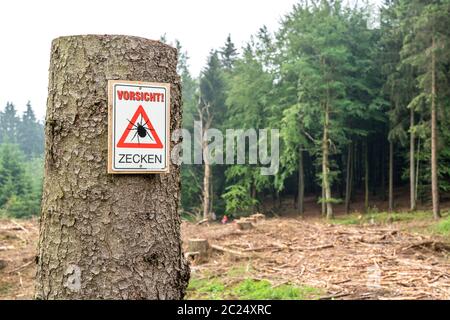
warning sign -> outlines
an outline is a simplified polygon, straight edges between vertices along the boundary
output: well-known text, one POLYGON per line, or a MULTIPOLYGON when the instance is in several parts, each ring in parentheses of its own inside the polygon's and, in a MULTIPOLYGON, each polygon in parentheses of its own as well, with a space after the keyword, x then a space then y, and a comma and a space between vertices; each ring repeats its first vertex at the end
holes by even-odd
POLYGON ((161 173, 168 172, 169 164, 168 160, 170 143, 169 132, 170 84, 131 81, 115 81, 109 80, 109 154, 108 173, 161 173))

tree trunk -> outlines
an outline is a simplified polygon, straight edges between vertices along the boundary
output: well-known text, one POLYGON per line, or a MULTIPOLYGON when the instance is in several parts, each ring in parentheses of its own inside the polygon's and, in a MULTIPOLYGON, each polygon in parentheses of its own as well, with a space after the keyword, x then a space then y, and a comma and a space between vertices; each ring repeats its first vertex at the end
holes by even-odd
POLYGON ((304 194, 305 182, 303 156, 303 152, 301 144, 299 147, 299 159, 298 180, 298 187, 297 206, 298 214, 303 216, 304 210, 304 194))
POLYGON ((414 123, 415 123, 414 118, 414 111, 411 107, 410 114, 410 208, 411 212, 416 210, 416 200, 415 193, 416 195, 415 188, 416 181, 415 174, 415 136, 413 131, 414 123))
MULTIPOLYGON (((209 219, 210 217, 210 182, 211 168, 209 163, 205 158, 204 171, 203 192, 203 218, 205 219, 209 219)), ((208 146, 205 146, 204 149, 207 155, 208 150, 208 146)))
MULTIPOLYGON (((257 191, 255 183, 253 182, 251 185, 251 199, 257 199, 257 191)), ((254 204, 252 207, 252 212, 253 214, 257 213, 258 209, 257 204, 254 204)))
POLYGON ((421 143, 420 138, 419 136, 418 143, 417 152, 417 156, 415 176, 416 177, 415 184, 415 191, 414 198, 417 205, 418 195, 418 191, 420 172, 420 157, 421 143))
POLYGON ((364 149, 364 162, 365 176, 364 180, 365 186, 365 200, 364 205, 365 213, 368 213, 369 209, 369 170, 368 151, 368 141, 366 141, 364 149))
POLYGON ((433 215, 436 220, 441 217, 440 213, 439 194, 438 180, 437 169, 438 164, 437 161, 438 157, 437 152, 437 123, 436 90, 436 67, 435 44, 435 38, 433 35, 432 40, 432 52, 431 50, 432 58, 431 67, 432 77, 431 100, 431 175, 432 193, 433 215))
POLYGON ((352 153, 353 155, 353 143, 350 143, 348 146, 347 162, 346 179, 346 184, 345 205, 345 212, 348 214, 350 211, 351 190, 352 167, 353 158, 352 153))
POLYGON ((213 220, 217 219, 217 218, 214 212, 214 185, 213 181, 214 171, 212 166, 210 166, 210 180, 209 178, 210 184, 210 192, 209 190, 210 198, 210 203, 209 205, 211 218, 213 218, 213 220))
POLYGON ((321 190, 322 194, 321 209, 321 214, 322 216, 326 216, 326 208, 325 197, 325 193, 324 189, 325 190, 323 186, 323 178, 322 181, 322 186, 321 190))
POLYGON ((183 256, 180 235, 180 219, 178 212, 180 193, 179 166, 170 164, 170 173, 154 175, 107 175, 108 106, 107 80, 113 79, 171 83, 171 131, 181 127, 181 91, 179 78, 176 73, 177 53, 175 49, 158 42, 136 37, 118 36, 89 36, 60 37, 52 42, 46 126, 45 177, 43 191, 36 287, 36 299, 183 299, 189 276, 189 269, 183 256))
POLYGON ((389 187, 388 194, 389 192, 388 199, 388 209, 391 213, 394 209, 393 185, 393 178, 394 168, 393 170, 394 162, 394 145, 392 141, 389 141, 389 187))
POLYGON ((386 201, 386 162, 386 154, 385 150, 386 150, 384 143, 385 142, 381 142, 381 147, 380 166, 381 174, 380 189, 381 199, 383 202, 386 201))
POLYGON ((324 198, 326 209, 326 217, 329 219, 333 218, 333 212, 331 200, 331 189, 329 177, 329 145, 328 141, 329 119, 329 107, 327 102, 326 107, 325 114, 324 133, 323 131, 322 153, 323 151, 322 160, 323 187, 324 198))

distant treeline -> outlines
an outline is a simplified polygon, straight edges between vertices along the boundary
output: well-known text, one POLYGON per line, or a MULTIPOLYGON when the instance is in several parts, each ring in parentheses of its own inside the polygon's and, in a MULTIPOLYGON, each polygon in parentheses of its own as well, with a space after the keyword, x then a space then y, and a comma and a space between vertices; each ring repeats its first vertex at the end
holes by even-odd
POLYGON ((22 115, 18 115, 15 106, 11 103, 7 103, 3 111, 0 112, 0 216, 25 217, 38 214, 40 209, 40 205, 42 190, 43 168, 44 134, 44 128, 43 123, 37 120, 30 103, 27 104, 26 110, 22 115))
POLYGON ((182 166, 182 199, 184 211, 200 213, 207 218, 213 211, 217 214, 245 214, 254 210, 269 195, 276 199, 286 194, 295 195, 298 213, 304 212, 304 194, 314 194, 325 216, 332 217, 334 205, 342 203, 349 212, 356 193, 362 190, 366 211, 370 210, 372 198, 382 199, 389 203, 389 210, 395 210, 395 190, 401 186, 409 186, 410 206, 413 211, 419 202, 433 203, 435 217, 439 217, 439 202, 450 190, 450 2, 442 0, 385 0, 380 10, 360 2, 358 6, 346 6, 346 1, 302 0, 282 19, 280 28, 273 33, 263 26, 238 53, 229 36, 223 47, 212 51, 198 79, 189 74, 187 53, 181 50, 179 70, 182 77, 184 105, 184 127, 191 130, 195 119, 212 128, 279 128, 281 132, 281 169, 275 177, 261 176, 258 166, 242 165, 182 166))

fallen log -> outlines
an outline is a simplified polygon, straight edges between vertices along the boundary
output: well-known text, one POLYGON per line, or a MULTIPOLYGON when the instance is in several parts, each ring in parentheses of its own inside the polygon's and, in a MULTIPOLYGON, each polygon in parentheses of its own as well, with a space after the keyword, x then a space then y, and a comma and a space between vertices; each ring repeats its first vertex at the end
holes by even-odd
POLYGON ((34 260, 30 260, 30 261, 10 271, 9 270, 9 274, 11 274, 19 271, 23 269, 24 269, 30 265, 34 262, 36 261, 34 260))
POLYGON ((196 225, 201 225, 208 222, 209 220, 210 219, 207 218, 203 219, 196 223, 196 225))
POLYGON ((265 215, 260 213, 257 213, 250 216, 250 217, 254 218, 258 221, 264 220, 265 219, 265 215))
POLYGON ((319 300, 331 300, 337 298, 346 297, 344 296, 348 296, 352 293, 339 293, 335 294, 319 297, 319 300))
POLYGON ((236 250, 229 249, 218 245, 211 244, 211 248, 217 251, 228 253, 236 256, 243 257, 247 257, 249 256, 244 253, 236 250))
POLYGON ((334 245, 332 244, 327 244, 323 245, 310 247, 288 247, 288 249, 293 250, 303 251, 314 250, 318 250, 330 248, 334 247, 334 245))
POLYGON ((2 251, 13 250, 14 248, 14 246, 0 246, 0 251, 2 251))
POLYGON ((256 223, 257 221, 257 219, 253 217, 252 218, 251 216, 246 218, 243 220, 247 222, 256 223))
POLYGON ((403 248, 402 247, 402 251, 407 251, 405 250, 416 248, 423 247, 431 249, 434 251, 450 251, 450 246, 444 243, 430 240, 426 240, 428 241, 423 241, 409 245, 403 248))

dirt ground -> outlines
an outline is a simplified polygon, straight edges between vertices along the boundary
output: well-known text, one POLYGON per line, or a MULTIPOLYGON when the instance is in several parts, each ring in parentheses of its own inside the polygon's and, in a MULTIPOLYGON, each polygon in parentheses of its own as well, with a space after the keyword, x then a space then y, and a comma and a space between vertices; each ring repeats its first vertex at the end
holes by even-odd
MULTIPOLYGON (((322 299, 450 299, 450 248, 438 237, 411 233, 404 230, 404 225, 397 223, 378 225, 333 225, 318 219, 272 218, 255 223, 254 228, 244 231, 237 230, 234 223, 226 224, 197 225, 183 221, 182 232, 185 248, 188 238, 203 238, 208 240, 210 244, 225 250, 213 250, 208 260, 202 263, 192 262, 191 268, 192 278, 217 277, 226 280, 228 270, 238 267, 245 270, 237 276, 258 280, 266 279, 275 287, 283 284, 306 285, 319 288, 324 292, 322 299)), ((31 299, 33 295, 35 264, 35 252, 38 233, 37 220, 0 220, 0 299, 31 299)))
POLYGON ((26 220, 8 220, 2 219, 0 222, 0 299, 30 299, 33 297, 35 268, 35 262, 38 234, 38 224, 36 219, 26 220))
POLYGON ((201 277, 201 273, 219 277, 232 267, 241 264, 245 265, 247 270, 254 270, 248 276, 258 279, 267 279, 275 286, 286 283, 298 285, 307 285, 323 289, 327 293, 321 298, 348 299, 450 299, 450 247, 435 237, 411 234, 401 230, 400 224, 363 226, 332 225, 316 219, 308 219, 278 218, 258 222, 253 229, 246 231, 239 231, 232 225, 197 226, 187 223, 183 224, 183 238, 206 238, 211 243, 233 250, 236 254, 215 252, 208 263, 191 266, 194 277, 201 277))

